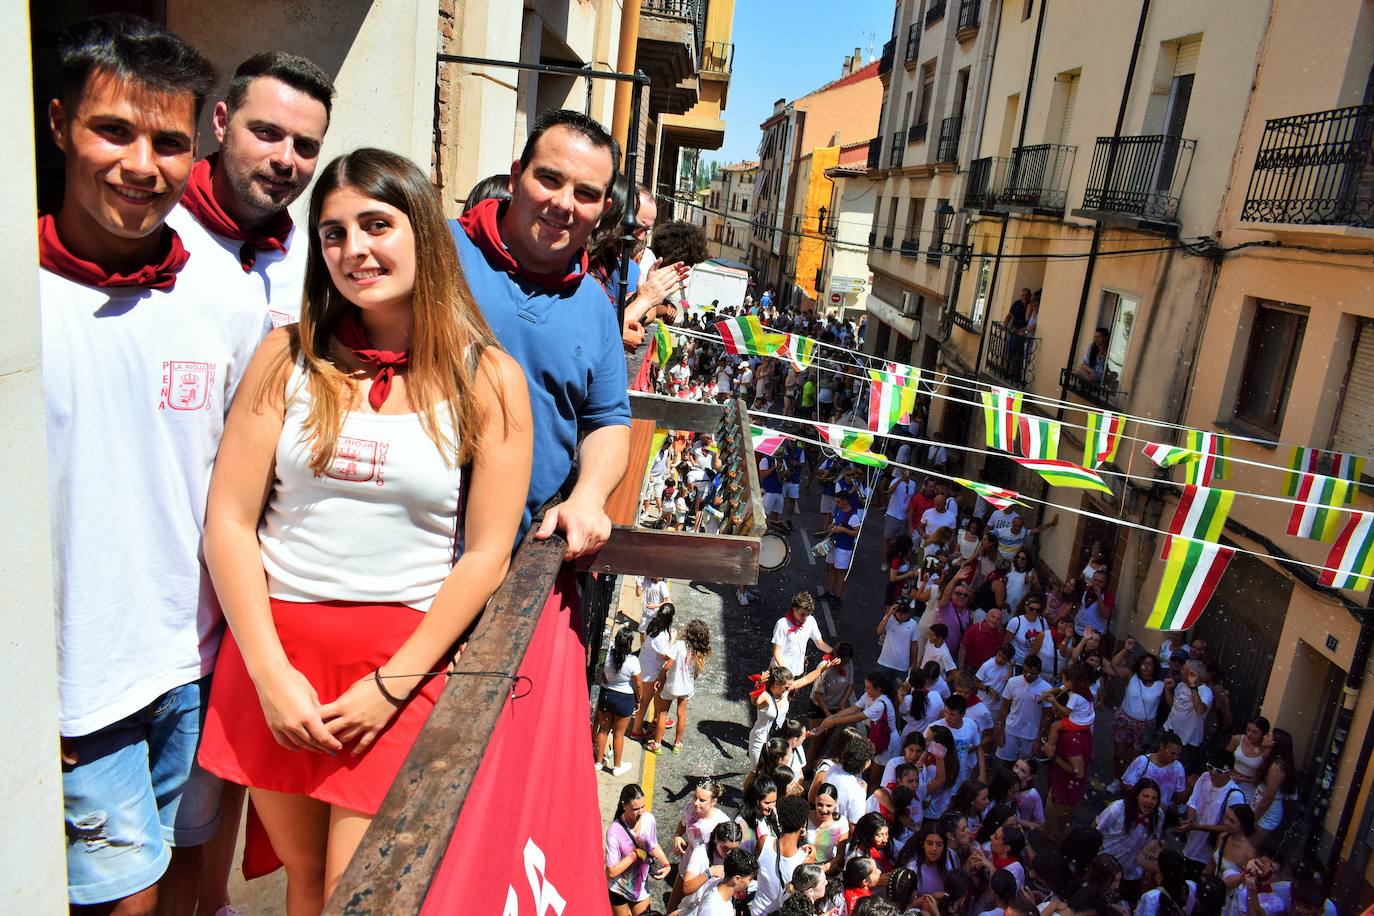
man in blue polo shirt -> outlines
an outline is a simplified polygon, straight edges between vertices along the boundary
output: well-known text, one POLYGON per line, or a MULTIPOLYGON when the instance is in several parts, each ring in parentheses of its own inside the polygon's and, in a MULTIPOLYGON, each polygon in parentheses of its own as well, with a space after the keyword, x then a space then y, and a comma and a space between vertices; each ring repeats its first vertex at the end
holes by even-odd
POLYGON ((537 121, 519 160, 511 164, 511 201, 486 200, 467 210, 459 222, 451 224, 467 283, 501 345, 526 371, 533 411, 535 456, 522 536, 533 512, 550 499, 567 480, 576 454, 580 470, 571 495, 547 514, 535 537, 549 537, 557 528, 568 537, 567 559, 598 551, 609 536, 611 524, 603 506, 627 469, 630 418, 625 366, 617 317, 600 285, 588 275, 585 243, 605 211, 617 169, 618 152, 614 140, 600 124, 576 111, 560 110, 545 113, 537 121))

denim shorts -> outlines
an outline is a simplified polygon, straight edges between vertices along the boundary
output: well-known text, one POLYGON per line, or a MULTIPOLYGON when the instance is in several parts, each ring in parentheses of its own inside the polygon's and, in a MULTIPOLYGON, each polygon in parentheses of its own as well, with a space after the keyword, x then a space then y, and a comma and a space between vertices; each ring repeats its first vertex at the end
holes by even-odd
POLYGON ((63 767, 69 901, 73 904, 96 904, 122 899, 150 887, 160 879, 169 864, 172 847, 197 846, 211 838, 218 826, 221 781, 194 763, 210 681, 208 677, 170 690, 143 709, 89 735, 67 740, 79 763, 63 767))

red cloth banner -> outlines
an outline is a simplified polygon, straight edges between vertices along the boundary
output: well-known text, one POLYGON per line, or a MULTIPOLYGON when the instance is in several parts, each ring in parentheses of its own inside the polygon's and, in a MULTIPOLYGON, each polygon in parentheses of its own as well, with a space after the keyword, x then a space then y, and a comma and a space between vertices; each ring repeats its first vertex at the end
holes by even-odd
POLYGON ((465 913, 510 916, 567 916, 610 913, 595 771, 591 758, 588 688, 585 677, 585 650, 580 637, 580 608, 574 579, 565 567, 547 600, 519 671, 518 698, 506 700, 421 913, 431 916, 465 913))

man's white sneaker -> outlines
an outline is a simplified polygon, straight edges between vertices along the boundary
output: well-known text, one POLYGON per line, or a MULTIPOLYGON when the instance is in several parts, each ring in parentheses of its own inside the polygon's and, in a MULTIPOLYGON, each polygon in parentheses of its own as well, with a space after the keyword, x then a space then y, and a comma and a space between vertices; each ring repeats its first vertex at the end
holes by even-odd
POLYGON ((617 767, 607 768, 611 775, 619 777, 624 775, 630 771, 632 765, 628 762, 624 762, 617 767))

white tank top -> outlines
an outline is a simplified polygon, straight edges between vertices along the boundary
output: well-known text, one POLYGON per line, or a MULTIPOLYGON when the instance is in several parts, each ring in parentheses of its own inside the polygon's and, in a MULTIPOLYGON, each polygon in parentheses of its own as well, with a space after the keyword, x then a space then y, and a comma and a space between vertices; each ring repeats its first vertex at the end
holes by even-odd
MULTIPOLYGON (((311 403, 299 362, 287 384, 288 404, 276 452, 276 479, 258 533, 271 598, 308 602, 335 600, 378 603, 400 603, 426 611, 453 565, 461 474, 451 456, 449 465, 421 426, 419 414, 386 415, 352 412, 345 415, 332 465, 322 476, 310 469, 310 442, 303 426, 311 403)), ((441 410, 436 417, 454 440, 451 419, 441 410)))

